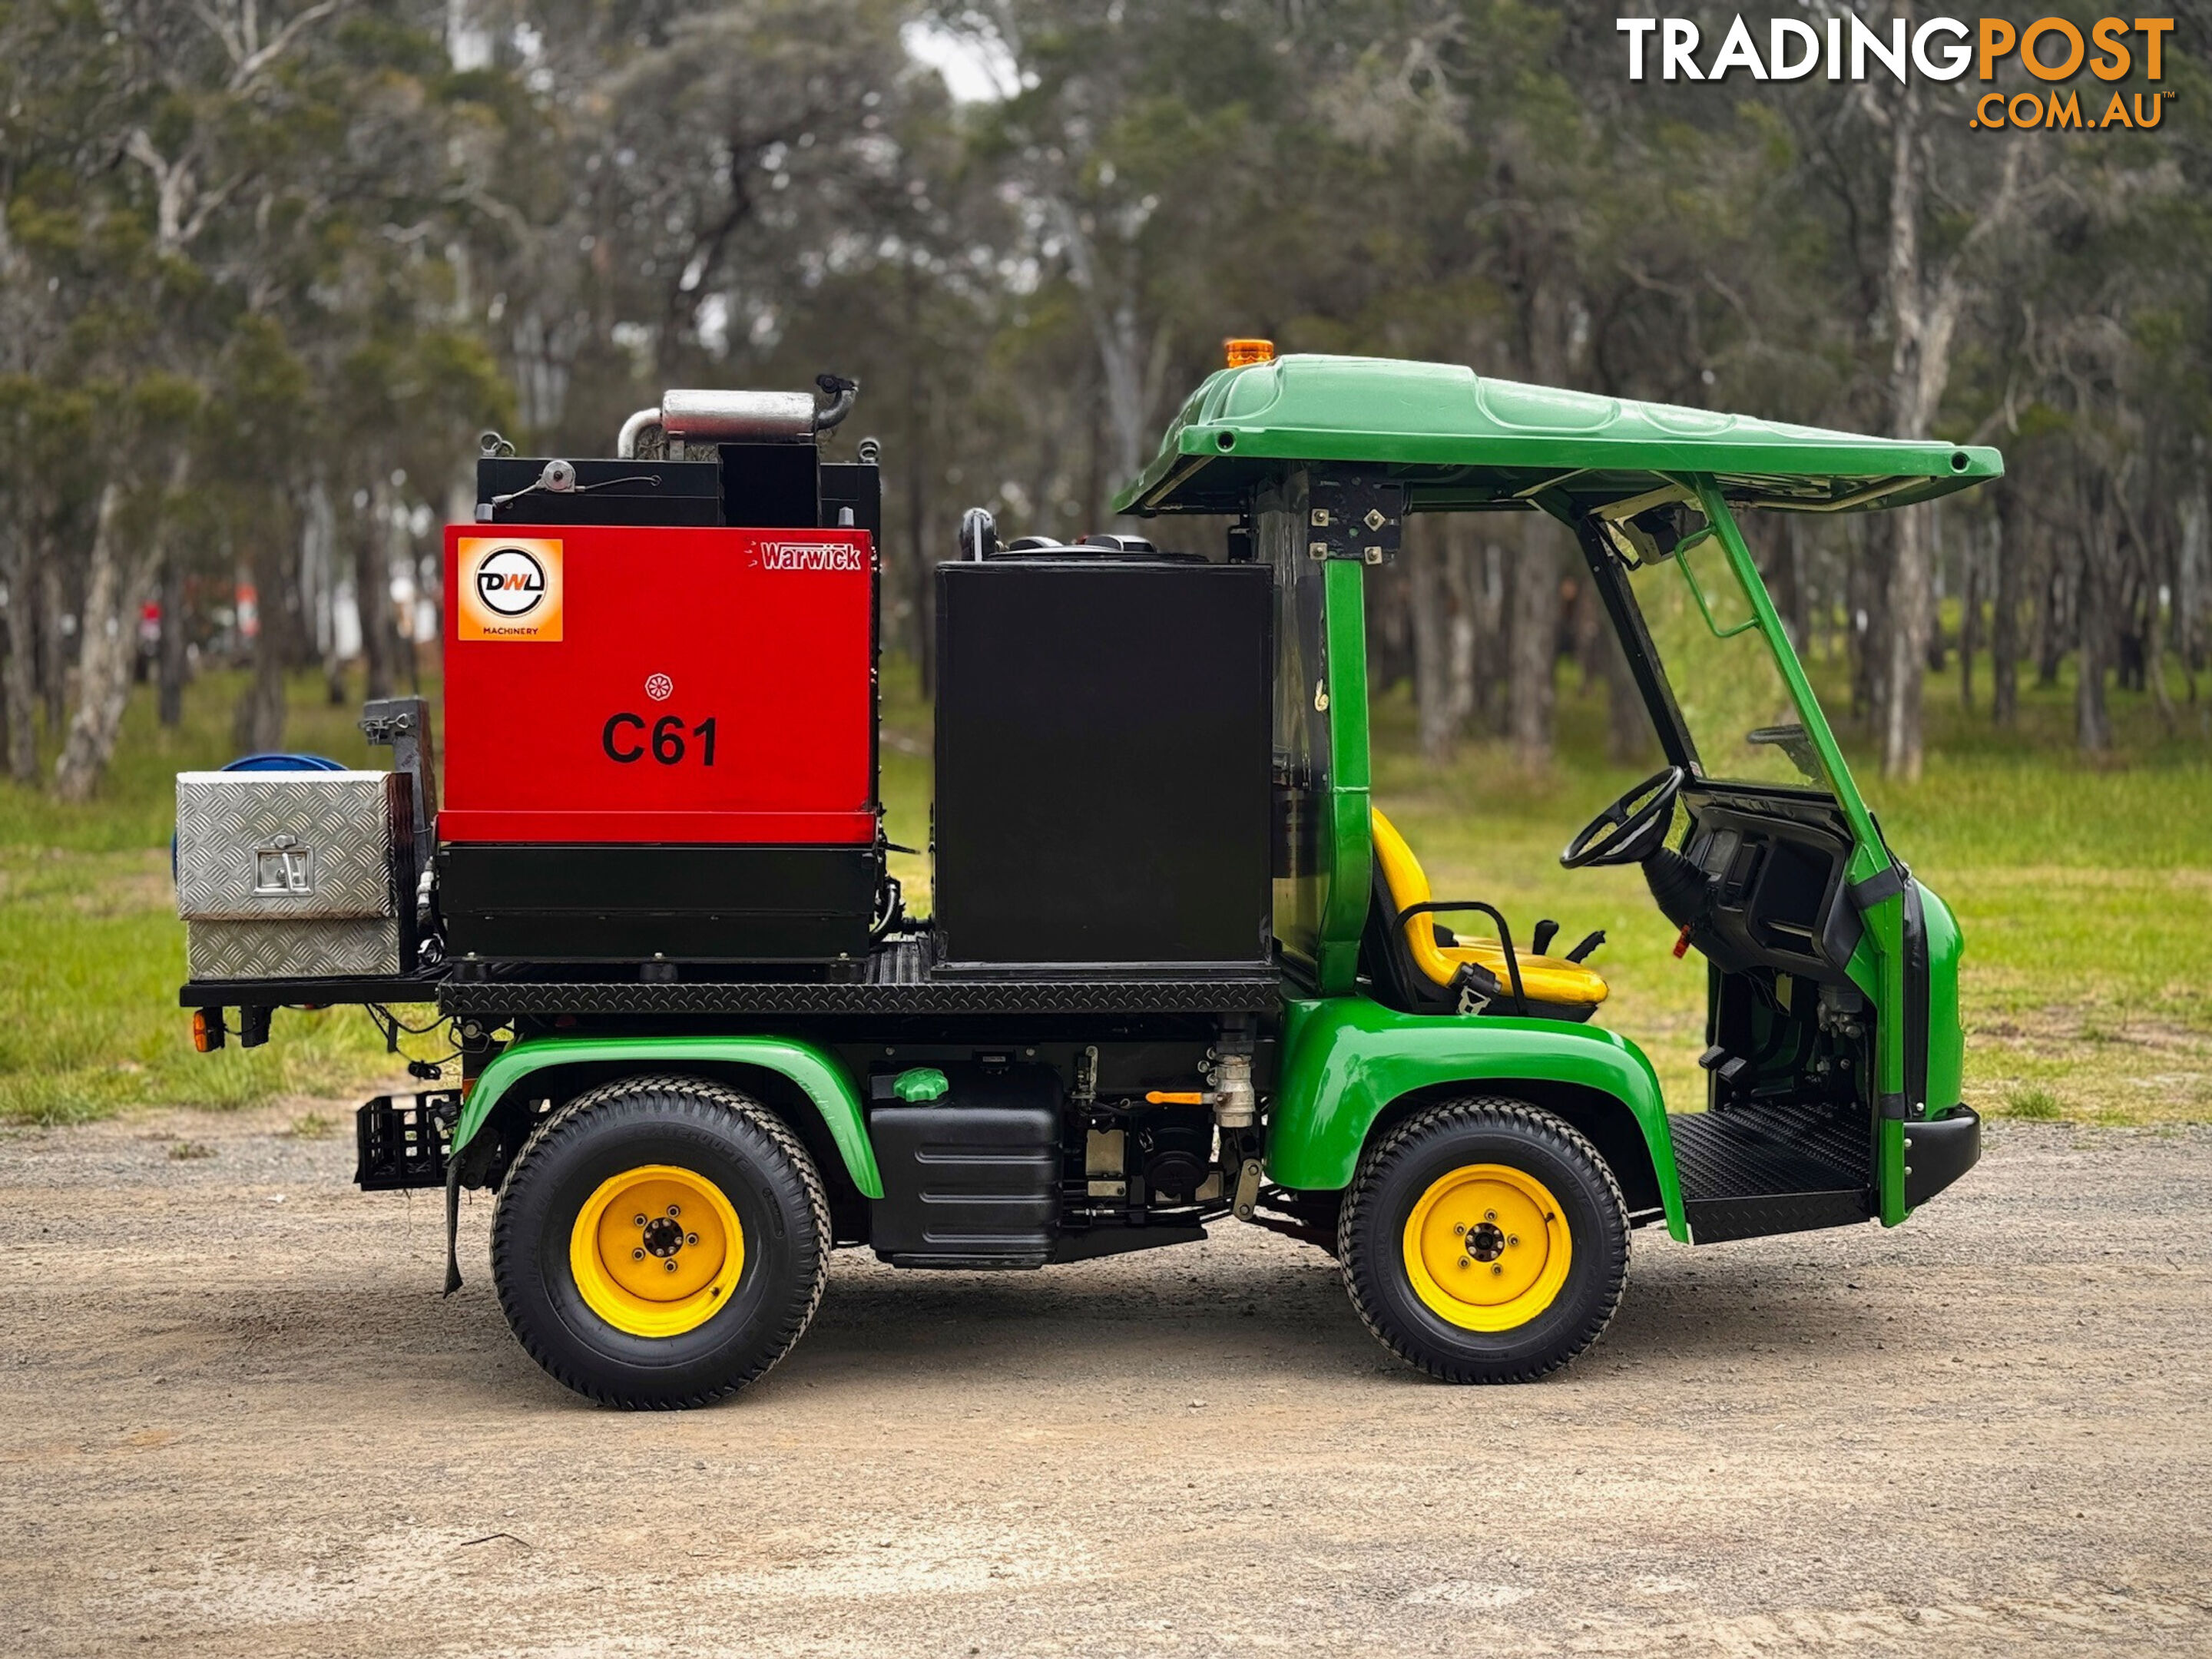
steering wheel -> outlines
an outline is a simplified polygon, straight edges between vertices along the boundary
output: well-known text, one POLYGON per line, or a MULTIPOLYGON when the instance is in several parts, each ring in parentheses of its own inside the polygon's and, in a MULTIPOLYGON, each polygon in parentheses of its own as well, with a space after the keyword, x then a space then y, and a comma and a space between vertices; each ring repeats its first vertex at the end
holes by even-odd
POLYGON ((1689 775, 1685 768, 1673 765, 1642 781, 1601 811, 1572 838, 1559 859, 1564 867, 1571 869, 1639 863, 1661 846, 1672 823, 1674 805, 1689 775))

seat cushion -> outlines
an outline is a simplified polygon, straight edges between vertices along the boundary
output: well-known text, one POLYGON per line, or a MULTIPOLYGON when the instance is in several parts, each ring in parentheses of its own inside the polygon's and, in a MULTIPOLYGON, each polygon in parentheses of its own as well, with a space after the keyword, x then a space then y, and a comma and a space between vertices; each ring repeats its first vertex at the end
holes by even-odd
MULTIPOLYGON (((1535 1001, 1594 1006, 1605 1002, 1610 989, 1601 975, 1583 964, 1559 957, 1524 954, 1516 950, 1516 956, 1526 995, 1535 1001)), ((1474 940, 1441 948, 1441 954, 1455 967, 1469 961, 1486 969, 1510 992, 1510 985, 1503 950, 1492 941, 1474 940)))

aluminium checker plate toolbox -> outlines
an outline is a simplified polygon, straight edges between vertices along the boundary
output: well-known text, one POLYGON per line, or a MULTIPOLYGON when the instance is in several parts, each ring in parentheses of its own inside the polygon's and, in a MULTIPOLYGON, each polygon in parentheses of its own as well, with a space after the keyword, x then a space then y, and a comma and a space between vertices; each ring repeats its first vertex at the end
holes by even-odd
POLYGON ((195 981, 402 975, 414 968, 416 951, 412 780, 405 772, 187 772, 178 775, 177 878, 179 914, 186 923, 188 971, 195 981))

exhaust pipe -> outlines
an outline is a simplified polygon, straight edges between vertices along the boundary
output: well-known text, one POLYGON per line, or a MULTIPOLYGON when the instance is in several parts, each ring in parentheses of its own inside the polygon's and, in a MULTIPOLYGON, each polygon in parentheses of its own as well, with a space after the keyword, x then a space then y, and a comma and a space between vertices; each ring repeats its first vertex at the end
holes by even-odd
POLYGON ((658 405, 636 410, 624 421, 619 431, 616 450, 617 459, 635 459, 638 440, 647 430, 662 425, 662 410, 658 405))
POLYGON ((832 400, 826 408, 817 408, 811 393, 726 390, 669 390, 659 406, 638 410, 624 421, 617 436, 617 458, 635 459, 637 445, 646 432, 658 426, 672 442, 805 442, 840 424, 852 410, 859 390, 857 381, 825 373, 816 382, 832 400))

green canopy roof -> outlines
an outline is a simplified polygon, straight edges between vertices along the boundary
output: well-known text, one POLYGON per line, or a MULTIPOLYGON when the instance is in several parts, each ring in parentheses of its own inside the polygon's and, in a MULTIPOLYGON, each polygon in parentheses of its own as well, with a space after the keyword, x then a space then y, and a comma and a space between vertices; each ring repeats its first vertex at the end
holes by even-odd
POLYGON ((1408 485, 1413 510, 1522 508, 1553 491, 1586 510, 1667 489, 1691 473, 1714 473, 1730 502, 1801 511, 1843 511, 1927 501, 2002 474, 2002 459, 1995 448, 1873 437, 1778 423, 1742 416, 1481 378, 1464 366, 1377 358, 1303 355, 1213 374, 1196 390, 1168 429, 1157 458, 1115 501, 1117 513, 1239 513, 1254 486, 1303 462, 1373 464, 1408 485))

